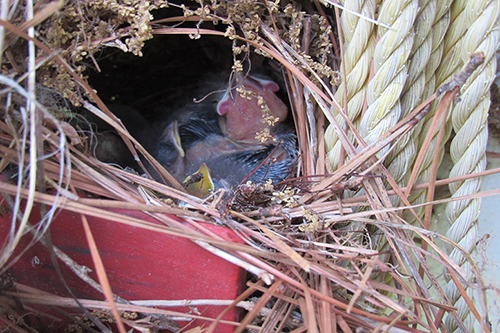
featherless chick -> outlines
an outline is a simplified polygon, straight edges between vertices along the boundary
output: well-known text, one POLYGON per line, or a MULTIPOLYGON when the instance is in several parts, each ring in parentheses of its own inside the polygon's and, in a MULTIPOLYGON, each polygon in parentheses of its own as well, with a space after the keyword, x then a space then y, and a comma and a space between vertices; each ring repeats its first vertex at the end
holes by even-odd
POLYGON ((271 179, 275 184, 289 175, 297 157, 296 138, 292 131, 287 131, 283 128, 275 134, 276 141, 266 143, 237 141, 228 136, 219 134, 220 128, 216 127, 212 128, 202 125, 198 121, 187 124, 179 129, 181 139, 186 136, 193 137, 193 133, 204 138, 185 145, 184 172, 189 175, 195 173, 203 163, 207 166, 216 188, 224 187, 229 188, 237 186, 244 180, 249 180, 255 183, 261 183, 271 179))
POLYGON ((266 132, 270 134, 276 129, 274 125, 277 123, 283 123, 288 116, 288 110, 285 104, 275 93, 279 90, 279 86, 274 82, 269 80, 261 79, 248 75, 237 73, 232 79, 230 83, 230 87, 224 94, 217 104, 217 113, 222 117, 219 117, 219 124, 224 135, 241 142, 263 141, 255 136, 259 133, 266 132))
POLYGON ((275 94, 280 87, 272 81, 237 74, 231 79, 227 89, 219 89, 228 86, 228 80, 219 78, 204 86, 216 92, 198 103, 190 103, 177 110, 168 120, 164 131, 152 149, 152 154, 180 182, 187 181, 191 187, 194 174, 203 173, 199 183, 210 183, 213 188, 233 188, 246 179, 258 184, 271 179, 275 184, 289 175, 296 161, 297 155, 296 137, 292 130, 283 124, 288 112, 286 105, 275 94), (263 132, 268 134, 263 140, 256 135, 263 132), (219 83, 218 90, 214 89, 214 82, 219 83))

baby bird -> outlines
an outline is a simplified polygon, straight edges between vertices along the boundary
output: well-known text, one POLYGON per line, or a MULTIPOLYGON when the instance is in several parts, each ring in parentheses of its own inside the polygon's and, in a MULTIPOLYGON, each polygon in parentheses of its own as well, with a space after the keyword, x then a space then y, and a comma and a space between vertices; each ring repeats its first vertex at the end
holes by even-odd
POLYGON ((223 133, 227 136, 237 141, 244 142, 256 142, 256 134, 266 130, 270 133, 273 131, 274 124, 283 122, 286 118, 288 113, 288 109, 283 101, 277 97, 275 93, 279 91, 279 87, 275 82, 258 78, 240 73, 236 73, 234 78, 231 81, 231 86, 226 92, 217 104, 217 112, 220 116, 219 123, 223 133))
POLYGON ((197 135, 202 135, 201 131, 205 131, 203 140, 193 142, 185 148, 184 170, 188 174, 194 173, 203 162, 210 171, 215 188, 223 187, 231 188, 240 184, 245 178, 255 183, 261 183, 270 179, 275 183, 281 181, 289 174, 297 156, 295 135, 289 131, 285 131, 275 134, 277 142, 266 143, 237 141, 228 136, 220 135, 217 129, 201 126, 193 128, 194 123, 180 128, 181 138, 186 131, 196 130, 197 135))
POLYGON ((161 135, 156 145, 154 153, 153 153, 158 162, 167 168, 171 175, 178 180, 184 176, 184 164, 185 152, 182 147, 181 140, 179 133, 178 124, 177 120, 173 120, 166 128, 161 135))
POLYGON ((272 81, 259 79, 252 76, 244 76, 238 73, 231 81, 228 89, 222 90, 200 103, 193 103, 178 109, 155 146, 152 153, 178 181, 184 182, 187 176, 190 188, 194 173, 203 173, 204 182, 212 184, 216 188, 232 188, 239 185, 244 180, 249 180, 255 183, 261 183, 270 179, 275 183, 284 179, 290 172, 295 162, 297 155, 296 138, 292 130, 281 124, 286 118, 288 111, 286 106, 275 94, 280 87, 272 81), (256 133, 266 131, 275 139, 262 142, 256 138, 256 133))

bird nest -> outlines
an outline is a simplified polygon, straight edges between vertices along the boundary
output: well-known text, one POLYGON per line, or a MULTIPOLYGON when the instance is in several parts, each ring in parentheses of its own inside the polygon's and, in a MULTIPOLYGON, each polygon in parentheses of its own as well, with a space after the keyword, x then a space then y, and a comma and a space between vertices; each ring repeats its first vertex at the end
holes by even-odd
MULTIPOLYGON (((4 299, 27 305, 43 292, 19 286, 7 273, 23 255, 16 247, 25 232, 46 245, 54 256, 61 256, 47 236, 52 220, 60 210, 72 211, 80 216, 103 216, 120 226, 131 221, 124 215, 106 213, 113 208, 147 212, 163 223, 172 214, 193 223, 204 222, 229 227, 245 241, 237 245, 201 228, 188 231, 178 219, 168 219, 167 227, 134 220, 135 227, 174 234, 196 242, 210 251, 225 252, 225 258, 249 272, 246 287, 226 309, 244 307, 240 320, 234 323, 234 332, 398 332, 471 331, 474 323, 489 332, 483 278, 475 257, 483 244, 477 237, 478 177, 484 174, 487 89, 469 92, 475 81, 491 84, 491 77, 483 79, 493 65, 491 49, 465 45, 474 26, 495 2, 482 9, 464 25, 454 13, 474 11, 435 3, 418 8, 418 1, 360 1, 345 8, 330 1, 213 1, 179 2, 130 0, 122 1, 2 2, 0 40, 2 51, 1 190, 12 224, 4 240, 0 260, 4 299), (134 126, 121 121, 110 109, 110 104, 129 105, 150 123, 160 122, 164 105, 177 105, 180 99, 204 97, 189 94, 206 74, 210 72, 244 72, 262 69, 281 88, 278 95, 289 108, 289 125, 295 128, 299 151, 287 179, 278 183, 245 183, 229 188, 221 187, 202 199, 190 194, 134 135, 134 126), (447 232, 435 231, 433 210, 438 204, 447 205, 446 218, 457 227, 447 232), (455 166, 449 176, 438 180, 437 171, 446 149, 450 150, 455 166), (124 169, 126 163, 111 163, 130 153, 136 170, 124 169), (118 157, 96 156, 96 147, 111 144, 105 155, 119 151, 118 157), (454 48, 459 42, 469 48, 464 57, 454 48), (437 190, 448 184, 451 191, 436 199, 437 190), (41 220, 29 220, 35 208, 41 211, 41 220), (147 177, 148 165, 152 165, 158 177, 147 177), (98 132, 89 124, 100 124, 105 131, 98 132), (460 113, 465 100, 469 114, 460 113), (109 132, 114 139, 98 137, 109 132), (469 102, 470 95, 481 102, 469 102)), ((147 310, 137 307, 138 320, 116 310, 123 299, 114 296, 96 247, 92 253, 109 316, 117 331, 161 329, 161 324, 144 323, 147 310)), ((1 321, 15 332, 30 326, 19 307, 5 305, 1 321)), ((93 322, 103 320, 92 304, 82 303, 93 322)), ((487 44, 496 21, 474 38, 487 44)), ((216 332, 220 318, 210 319, 203 332, 216 332)), ((170 321, 172 312, 155 310, 170 321)), ((90 247, 96 246, 88 229, 90 247)), ((76 306, 61 301, 57 307, 76 306)))

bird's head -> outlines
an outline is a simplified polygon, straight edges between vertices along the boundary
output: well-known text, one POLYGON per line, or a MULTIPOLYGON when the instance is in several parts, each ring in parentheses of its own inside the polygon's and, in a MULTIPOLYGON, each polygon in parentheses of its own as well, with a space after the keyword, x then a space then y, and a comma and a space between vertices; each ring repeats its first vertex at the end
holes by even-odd
POLYGON ((220 125, 224 134, 237 141, 252 142, 256 142, 256 134, 268 129, 271 134, 274 123, 282 122, 287 118, 288 110, 285 104, 275 93, 279 90, 279 86, 273 81, 261 79, 248 75, 237 73, 231 81, 230 87, 217 104, 217 113, 221 116, 220 125))

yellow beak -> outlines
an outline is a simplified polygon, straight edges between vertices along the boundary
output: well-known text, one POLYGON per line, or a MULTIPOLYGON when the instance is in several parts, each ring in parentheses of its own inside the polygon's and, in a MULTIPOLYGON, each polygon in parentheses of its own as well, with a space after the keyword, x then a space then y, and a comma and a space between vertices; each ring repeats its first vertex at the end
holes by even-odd
POLYGON ((171 123, 172 128, 170 133, 172 141, 174 144, 176 149, 179 153, 181 157, 184 157, 185 155, 184 149, 182 147, 180 136, 178 128, 178 123, 176 119, 172 124, 171 123))
POLYGON ((210 194, 214 189, 214 184, 209 169, 204 162, 197 171, 191 175, 186 178, 183 183, 184 188, 191 194, 200 198, 204 198, 210 194))

